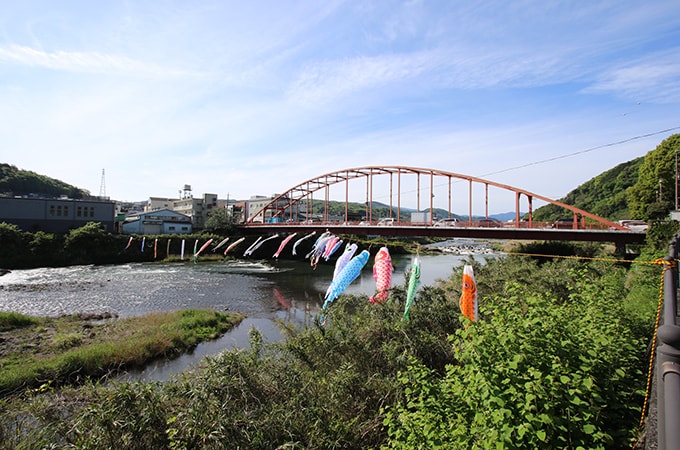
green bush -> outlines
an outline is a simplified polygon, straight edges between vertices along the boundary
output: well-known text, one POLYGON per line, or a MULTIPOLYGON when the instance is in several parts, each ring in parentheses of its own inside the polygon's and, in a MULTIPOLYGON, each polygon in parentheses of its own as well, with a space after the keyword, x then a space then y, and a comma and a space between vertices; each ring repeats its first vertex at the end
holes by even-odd
POLYGON ((385 421, 390 437, 389 448, 605 448, 625 446, 633 438, 642 400, 640 390, 644 385, 644 358, 646 343, 642 336, 634 335, 623 307, 620 292, 613 289, 621 274, 604 275, 600 283, 593 282, 588 269, 566 269, 567 279, 576 280, 566 301, 538 292, 531 293, 521 284, 509 281, 504 288, 509 295, 486 297, 480 303, 480 321, 458 331, 450 340, 456 351, 456 362, 448 365, 445 376, 439 377, 430 369, 415 360, 400 377, 406 397, 394 407, 388 407, 385 421))

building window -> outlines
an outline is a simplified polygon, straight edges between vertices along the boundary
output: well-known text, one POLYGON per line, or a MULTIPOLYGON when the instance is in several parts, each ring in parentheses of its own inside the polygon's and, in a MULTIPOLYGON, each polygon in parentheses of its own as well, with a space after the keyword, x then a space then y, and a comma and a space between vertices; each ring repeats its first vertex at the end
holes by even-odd
POLYGON ((63 216, 64 214, 64 216, 68 216, 69 214, 69 208, 68 206, 64 206, 63 216))
POLYGON ((62 209, 61 205, 58 205, 57 208, 57 216, 62 216, 62 209))
POLYGON ((50 209, 49 214, 51 216, 55 216, 55 205, 50 205, 50 209))
POLYGON ((94 217, 94 207, 90 207, 90 217, 94 217))
POLYGON ((82 208, 81 206, 77 206, 77 208, 76 213, 77 217, 82 217, 82 208))
POLYGON ((182 231, 188 231, 188 227, 187 226, 183 226, 182 229, 182 231))
POLYGON ((169 226, 168 229, 169 231, 173 231, 175 230, 175 226, 169 226))

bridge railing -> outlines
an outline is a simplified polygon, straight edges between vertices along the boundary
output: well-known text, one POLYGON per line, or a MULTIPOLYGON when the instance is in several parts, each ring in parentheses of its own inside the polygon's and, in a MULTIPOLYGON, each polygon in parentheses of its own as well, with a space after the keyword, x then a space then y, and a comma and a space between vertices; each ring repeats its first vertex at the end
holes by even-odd
MULTIPOLYGON (((571 223, 529 221, 506 221, 506 222, 483 220, 474 220, 470 222, 463 219, 454 225, 446 225, 445 228, 464 228, 468 227, 479 228, 507 228, 556 229, 571 230, 575 229, 580 230, 603 230, 612 229, 600 223, 588 222, 584 224, 579 222, 575 224, 571 223)), ((380 220, 343 221, 303 220, 298 221, 290 220, 285 220, 253 224, 258 226, 269 225, 298 225, 337 226, 341 225, 346 226, 397 226, 438 227, 436 220, 431 223, 413 223, 407 220, 403 221, 399 221, 395 219, 392 223, 386 224, 380 220)))

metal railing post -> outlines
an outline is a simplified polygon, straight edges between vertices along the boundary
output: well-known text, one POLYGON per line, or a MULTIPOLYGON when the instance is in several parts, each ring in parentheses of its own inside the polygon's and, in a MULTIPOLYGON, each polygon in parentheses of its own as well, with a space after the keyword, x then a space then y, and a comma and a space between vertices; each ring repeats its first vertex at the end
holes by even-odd
POLYGON ((664 271, 664 298, 663 323, 659 328, 657 334, 660 344, 657 349, 657 399, 658 421, 658 449, 663 450, 680 449, 680 327, 676 326, 678 269, 676 263, 678 256, 678 247, 680 236, 676 236, 670 245, 669 256, 664 260, 671 266, 664 271))

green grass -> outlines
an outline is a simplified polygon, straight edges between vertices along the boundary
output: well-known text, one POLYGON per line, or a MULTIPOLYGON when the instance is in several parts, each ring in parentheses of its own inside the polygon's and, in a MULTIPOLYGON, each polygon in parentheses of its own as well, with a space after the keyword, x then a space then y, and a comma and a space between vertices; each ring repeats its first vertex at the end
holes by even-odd
POLYGON ((22 320, 14 319, 12 323, 41 325, 20 329, 15 326, 4 333, 5 341, 13 344, 5 347, 0 354, 0 397, 26 389, 38 387, 46 383, 57 385, 77 383, 85 378, 101 376, 112 370, 139 366, 158 358, 175 356, 194 347, 200 342, 217 338, 244 318, 239 314, 230 314, 209 310, 184 310, 171 312, 155 313, 144 316, 113 320, 102 323, 93 323, 75 316, 68 316, 60 318, 34 318, 18 315, 22 320), (46 328, 53 330, 50 337, 45 332, 46 328))
POLYGON ((36 324, 40 321, 36 318, 16 313, 10 312, 0 312, 0 332, 8 331, 17 328, 25 327, 36 324))

